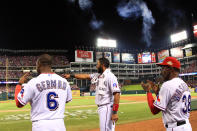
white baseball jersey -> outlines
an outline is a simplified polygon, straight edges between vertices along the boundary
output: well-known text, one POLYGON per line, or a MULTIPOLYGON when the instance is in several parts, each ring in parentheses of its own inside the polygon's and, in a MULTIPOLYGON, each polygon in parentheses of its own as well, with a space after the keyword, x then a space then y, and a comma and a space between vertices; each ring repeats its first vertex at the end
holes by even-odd
POLYGON ((32 121, 43 120, 64 119, 65 104, 70 101, 72 100, 72 95, 69 83, 68 84, 67 80, 54 73, 49 73, 51 74, 41 74, 37 77, 32 79, 26 84, 25 83, 24 87, 18 95, 18 97, 17 97, 19 101, 22 105, 26 105, 29 101, 31 105, 31 119, 32 121))
POLYGON ((187 120, 189 117, 191 101, 191 97, 189 89, 187 85, 182 79, 178 78, 174 78, 171 80, 167 81, 163 83, 156 100, 155 99, 154 106, 162 110, 163 120, 164 124, 171 123, 184 120, 187 120))
POLYGON ((92 84, 96 84, 96 92, 95 103, 98 105, 102 105, 110 103, 113 103, 114 99, 113 94, 115 92, 120 92, 119 83, 118 85, 117 77, 112 73, 110 69, 106 69, 100 76, 98 73, 95 73, 90 75, 91 81, 92 84))

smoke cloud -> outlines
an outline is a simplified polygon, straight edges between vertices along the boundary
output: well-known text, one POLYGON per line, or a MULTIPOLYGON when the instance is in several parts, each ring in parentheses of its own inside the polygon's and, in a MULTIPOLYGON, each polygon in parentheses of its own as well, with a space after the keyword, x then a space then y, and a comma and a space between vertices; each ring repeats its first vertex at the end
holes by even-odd
POLYGON ((152 13, 148 8, 147 6, 143 1, 140 5, 141 11, 142 9, 143 23, 143 38, 146 43, 147 43, 147 47, 150 47, 151 43, 151 39, 152 39, 151 33, 152 25, 155 24, 155 20, 152 15, 152 13))
POLYGON ((126 19, 131 18, 136 19, 140 17, 143 17, 143 27, 142 31, 143 35, 143 39, 146 43, 149 48, 151 44, 151 40, 152 38, 151 33, 152 25, 155 24, 155 20, 152 15, 152 13, 148 8, 146 4, 146 3, 141 0, 135 1, 137 0, 129 0, 128 2, 124 1, 120 2, 117 7, 117 11, 119 15, 120 16, 124 18, 122 19, 126 19))
POLYGON ((166 13, 168 16, 168 20, 175 30, 179 25, 180 23, 186 19, 186 16, 184 12, 185 11, 175 8, 172 7, 170 6, 177 3, 172 3, 175 1, 169 1, 169 3, 168 3, 164 0, 153 0, 157 5, 158 9, 162 12, 166 13))
POLYGON ((91 9, 93 4, 92 1, 88 0, 79 0, 79 5, 82 11, 83 10, 91 9))
MULTIPOLYGON (((92 18, 89 24, 92 29, 95 30, 100 29, 103 25, 104 24, 103 21, 99 20, 97 20, 96 16, 92 9, 93 4, 92 0, 78 0, 78 2, 79 6, 82 11, 87 11, 91 12, 92 18)), ((76 0, 67 0, 72 3, 76 3, 76 0)))
POLYGON ((97 20, 95 16, 94 14, 90 23, 90 27, 95 30, 98 29, 100 29, 103 24, 103 21, 99 20, 97 20))
POLYGON ((126 19, 129 18, 137 18, 141 15, 141 11, 138 5, 132 1, 129 1, 128 3, 125 1, 121 2, 120 2, 117 7, 117 11, 119 15, 120 16, 126 19))

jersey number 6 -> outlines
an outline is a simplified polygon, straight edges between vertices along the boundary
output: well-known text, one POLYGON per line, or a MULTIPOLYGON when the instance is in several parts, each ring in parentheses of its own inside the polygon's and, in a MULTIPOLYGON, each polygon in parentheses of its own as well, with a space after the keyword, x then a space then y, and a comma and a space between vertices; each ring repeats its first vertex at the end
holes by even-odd
POLYGON ((59 97, 58 96, 55 92, 49 92, 47 95, 47 108, 51 111, 55 111, 58 107, 59 105, 58 102, 54 99, 59 97))

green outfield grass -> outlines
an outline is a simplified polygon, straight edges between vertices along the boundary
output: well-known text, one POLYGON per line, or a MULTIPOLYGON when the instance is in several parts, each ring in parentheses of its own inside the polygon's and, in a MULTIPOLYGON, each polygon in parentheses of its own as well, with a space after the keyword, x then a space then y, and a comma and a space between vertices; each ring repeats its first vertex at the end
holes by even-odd
POLYGON ((197 93, 196 92, 192 92, 191 95, 192 96, 197 96, 197 93))
MULTIPOLYGON (((97 108, 95 104, 94 103, 94 97, 77 97, 73 99, 73 101, 66 105, 65 117, 65 121, 66 127, 68 131, 79 131, 88 129, 99 128, 99 120, 97 112, 97 108), (80 105, 86 105, 86 107, 80 107, 80 105)), ((21 110, 15 107, 15 105, 14 100, 13 102, 5 103, 0 103, 0 131, 31 131, 30 111, 30 107, 29 104, 23 108, 21 108, 26 110, 22 111, 18 111, 16 112, 15 110, 21 110), (13 112, 4 112, 6 111, 10 110, 8 111, 15 111, 13 112)), ((161 114, 154 116, 151 114, 148 108, 147 103, 134 103, 136 104, 130 103, 133 101, 121 100, 120 103, 126 103, 120 105, 119 114, 119 120, 117 124, 119 124, 131 122, 144 120, 156 118, 161 117, 161 114)))
MULTIPOLYGON (((65 116, 65 121, 66 127, 68 131, 79 131, 88 129, 99 128, 99 120, 97 112, 97 108, 94 101, 95 101, 93 96, 86 96, 84 97, 74 97, 73 101, 66 105, 65 116), (82 106, 84 107, 79 107, 82 106)), ((30 106, 29 104, 24 107, 25 110, 21 111, 14 111, 17 110, 22 110, 17 108, 16 109, 14 101, 10 101, 7 103, 0 103, 0 131, 31 131, 30 110, 30 106), (10 112, 5 112, 8 111, 10 112)), ((117 124, 121 124, 140 121, 145 120, 157 118, 161 117, 161 114, 156 115, 152 115, 150 111, 146 102, 140 103, 132 103, 132 101, 126 100, 121 100, 120 103, 124 103, 120 105, 119 112, 119 120, 117 124)), ((135 94, 133 95, 123 95, 120 97, 135 96, 145 96, 135 94)), ((197 95, 197 93, 192 93, 192 97, 197 95)))
POLYGON ((143 90, 140 84, 135 84, 137 85, 127 85, 122 87, 121 90, 129 91, 130 90, 143 90))

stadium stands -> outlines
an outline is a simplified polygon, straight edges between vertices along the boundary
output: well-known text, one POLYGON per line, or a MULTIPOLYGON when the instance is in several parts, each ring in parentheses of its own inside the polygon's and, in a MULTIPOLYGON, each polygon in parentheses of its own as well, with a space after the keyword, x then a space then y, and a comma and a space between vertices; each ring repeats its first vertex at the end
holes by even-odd
MULTIPOLYGON (((6 64, 6 59, 8 59, 8 65, 11 66, 15 66, 19 67, 24 66, 34 66, 36 65, 36 61, 38 57, 39 56, 0 56, 0 66, 5 66, 6 64)), ((68 64, 69 64, 69 62, 66 56, 54 56, 53 59, 54 60, 53 63, 54 61, 53 65, 56 66, 64 66, 68 64)))
MULTIPOLYGON (((147 79, 152 79, 160 75, 160 67, 157 66, 156 63, 136 64, 119 63, 115 63, 111 62, 110 67, 112 71, 117 77, 121 86, 129 83, 135 84, 140 83, 142 80, 147 79)), ((18 81, 18 80, 23 73, 23 70, 35 70, 35 64, 38 57, 36 53, 29 55, 24 55, 28 53, 27 52, 23 54, 23 52, 19 54, 15 53, 10 55, 0 55, 0 81, 18 81)), ((63 54, 56 53, 53 54, 54 60, 53 67, 52 67, 57 74, 61 75, 64 73, 70 73, 68 72, 72 71, 75 73, 92 73, 97 72, 96 65, 96 60, 94 57, 93 61, 95 62, 69 62, 68 57, 66 57, 65 53, 63 54)), ((197 57, 194 53, 192 56, 184 57, 179 59, 181 62, 181 73, 184 73, 197 72, 197 57)), ((73 83, 71 86, 72 90, 79 90, 80 88, 84 88, 88 87, 89 92, 90 91, 94 91, 95 90, 95 86, 91 84, 89 80, 85 80, 69 79, 69 81, 73 83)), ((186 80, 188 84, 192 87, 196 87, 197 83, 196 77, 188 76, 183 76, 182 78, 186 80)), ((8 91, 13 93, 15 85, 13 84, 8 84, 8 91)), ((6 85, 4 84, 0 84, 0 93, 6 91, 6 85)))

